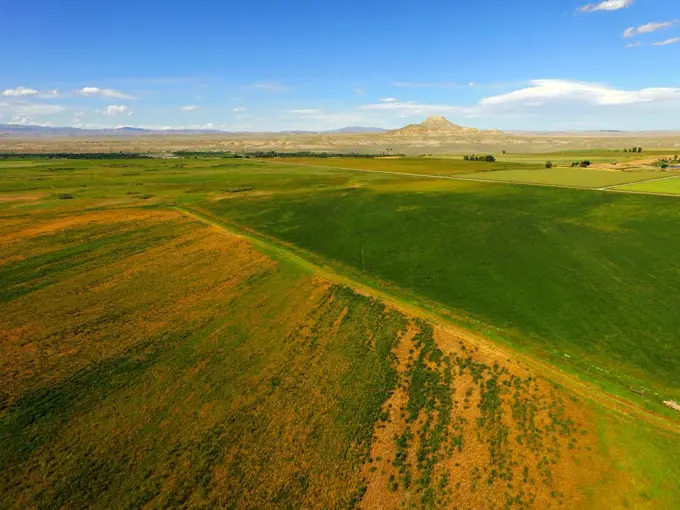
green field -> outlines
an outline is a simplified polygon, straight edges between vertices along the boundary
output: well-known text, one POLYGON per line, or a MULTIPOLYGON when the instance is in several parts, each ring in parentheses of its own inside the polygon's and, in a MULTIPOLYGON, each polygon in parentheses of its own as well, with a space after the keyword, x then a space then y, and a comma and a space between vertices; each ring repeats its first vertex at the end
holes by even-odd
POLYGON ((642 153, 623 152, 623 150, 589 149, 548 152, 549 153, 515 154, 511 152, 509 154, 499 156, 499 161, 509 160, 519 163, 544 163, 549 160, 558 165, 569 165, 573 162, 577 161, 588 160, 594 163, 604 163, 615 162, 619 163, 632 162, 645 158, 660 156, 665 156, 674 155, 676 151, 672 149, 667 150, 657 149, 643 149, 642 153))
POLYGON ((648 182, 619 187, 618 189, 626 191, 634 191, 650 193, 669 194, 674 194, 672 195, 680 194, 680 176, 677 177, 664 179, 654 182, 648 182))
POLYGON ((680 354, 674 346, 680 319, 674 310, 680 305, 673 290, 680 282, 673 268, 680 265, 679 246, 674 232, 680 220, 676 202, 670 198, 627 196, 562 189, 503 186, 468 188, 466 183, 457 193, 402 192, 383 193, 376 189, 327 190, 320 193, 238 198, 205 204, 207 211, 286 241, 363 272, 367 276, 444 304, 509 332, 514 342, 548 352, 556 350, 620 377, 625 384, 639 382, 678 395, 680 354))
MULTIPOLYGON (((674 197, 436 179, 353 171, 362 168, 439 175, 470 173, 469 167, 486 163, 417 158, 342 162, 319 160, 321 167, 253 160, 185 159, 0 163, 0 466, 0 508, 328 507, 333 508, 465 507, 470 508, 675 508, 680 500, 678 413, 661 406, 664 399, 680 400, 679 314, 680 210, 674 197), (629 388, 646 389, 644 399, 629 388)), ((591 173, 619 174, 569 168, 572 185, 591 173)), ((518 172, 545 174, 545 170, 507 170, 479 171, 474 176, 518 172)))
POLYGON ((529 163, 510 161, 498 161, 493 163, 482 161, 465 161, 461 156, 455 158, 431 158, 415 157, 393 158, 288 158, 277 160, 278 162, 291 164, 296 163, 307 165, 342 168, 350 168, 391 172, 436 175, 455 175, 476 172, 486 172, 502 170, 535 169, 543 168, 545 162, 536 161, 529 163))
POLYGON ((524 169, 516 170, 505 170, 468 174, 462 174, 461 177, 465 177, 495 181, 537 184, 556 186, 591 188, 598 188, 664 177, 663 173, 652 171, 635 171, 617 172, 576 168, 556 168, 531 170, 524 169))

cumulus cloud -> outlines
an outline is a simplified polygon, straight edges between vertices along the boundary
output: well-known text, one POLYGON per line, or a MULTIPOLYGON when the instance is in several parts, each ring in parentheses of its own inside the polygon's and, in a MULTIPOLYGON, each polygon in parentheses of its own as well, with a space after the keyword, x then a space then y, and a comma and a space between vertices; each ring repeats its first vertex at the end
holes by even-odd
POLYGON ((80 95, 91 97, 96 96, 111 98, 126 99, 131 99, 132 96, 117 90, 103 88, 93 87, 83 87, 75 92, 80 95))
POLYGON ((658 22, 652 22, 648 23, 635 27, 630 27, 625 30, 623 34, 625 38, 630 38, 638 35, 651 33, 655 32, 659 30, 670 28, 678 24, 679 20, 670 20, 672 21, 658 22))
POLYGON ((18 97, 35 96, 39 94, 40 91, 33 89, 20 86, 14 89, 8 89, 3 91, 1 95, 8 97, 18 97))
POLYGON ((34 89, 20 86, 13 89, 8 89, 1 92, 2 96, 13 98, 26 98, 31 97, 49 99, 62 97, 58 89, 41 91, 34 89))
POLYGON ((129 116, 132 114, 132 110, 128 107, 124 105, 108 105, 102 112, 103 114, 109 116, 129 116))
POLYGON ((585 13, 601 11, 613 11, 618 10, 632 6, 635 0, 605 0, 599 3, 591 3, 583 6, 578 9, 579 12, 585 13))
POLYGON ((484 107, 516 103, 532 106, 539 106, 549 101, 574 100, 596 105, 620 105, 656 102, 674 100, 680 100, 680 88, 649 88, 637 90, 620 90, 596 83, 552 79, 532 80, 531 86, 505 94, 485 98, 480 101, 480 105, 484 107))
POLYGON ((11 119, 8 123, 10 125, 25 125, 45 127, 49 127, 55 125, 50 122, 40 122, 28 117, 20 115, 13 115, 11 119))
POLYGON ((664 46, 674 44, 680 42, 680 37, 676 37, 674 38, 666 39, 666 40, 652 43, 655 46, 664 46))
POLYGON ((182 106, 179 108, 183 111, 195 111, 200 109, 200 107, 196 105, 184 105, 186 106, 182 106))

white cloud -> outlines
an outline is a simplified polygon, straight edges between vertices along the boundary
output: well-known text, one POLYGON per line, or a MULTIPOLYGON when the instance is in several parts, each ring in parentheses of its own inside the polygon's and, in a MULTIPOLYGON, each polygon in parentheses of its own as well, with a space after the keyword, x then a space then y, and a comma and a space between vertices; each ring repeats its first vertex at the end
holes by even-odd
POLYGON ((20 86, 15 89, 8 89, 3 91, 2 94, 3 96, 12 97, 16 97, 35 96, 39 94, 40 91, 20 86))
POLYGON ((200 107, 196 105, 186 105, 180 107, 180 110, 185 111, 195 111, 200 109, 200 107))
POLYGON ((243 112, 247 111, 247 108, 245 107, 236 107, 232 110, 235 112, 240 113, 238 112, 243 112))
POLYGON ((23 116, 37 116, 52 115, 60 113, 66 110, 65 106, 57 105, 51 105, 35 103, 31 103, 26 101, 13 101, 11 102, 0 102, 0 111, 6 112, 23 116))
POLYGON ((629 7, 633 5, 634 0, 605 0, 599 3, 593 3, 582 6, 578 10, 583 13, 602 11, 613 11, 629 7))
POLYGON ((26 126, 27 125, 45 127, 50 127, 54 125, 53 123, 49 122, 42 122, 36 121, 31 118, 25 116, 19 115, 13 115, 11 119, 8 123, 10 125, 22 125, 26 126))
POLYGON ((484 107, 506 104, 517 103, 533 106, 541 105, 548 101, 562 101, 566 100, 579 101, 597 105, 619 105, 656 102, 672 100, 680 100, 680 88, 649 88, 637 90, 620 90, 594 83, 552 79, 530 81, 532 86, 505 94, 485 98, 480 101, 480 105, 484 107))
POLYGON ((92 96, 98 96, 112 98, 126 99, 130 99, 133 97, 123 92, 111 89, 106 89, 95 87, 84 87, 77 90, 76 93, 82 95, 91 97, 92 96))
POLYGON ((132 110, 128 107, 124 105, 110 105, 100 112, 105 115, 110 116, 117 116, 122 115, 129 116, 132 114, 132 110))
POLYGON ((475 82, 471 82, 467 85, 470 87, 474 87, 478 84, 475 82))
POLYGON ((386 97, 388 98, 383 98, 379 99, 380 102, 385 103, 394 103, 398 102, 397 98, 391 97, 386 97))
POLYGON ((624 38, 630 38, 642 34, 646 34, 655 32, 659 30, 670 28, 678 24, 679 20, 670 20, 672 21, 658 22, 652 22, 635 27, 630 27, 625 30, 623 34, 624 38))
POLYGON ((671 38, 663 41, 655 42, 652 44, 655 46, 664 46, 674 44, 680 42, 680 37, 674 37, 676 38, 671 38))
POLYGON ((634 42, 632 42, 627 44, 626 46, 627 48, 631 48, 638 47, 642 45, 642 43, 638 41, 634 42))

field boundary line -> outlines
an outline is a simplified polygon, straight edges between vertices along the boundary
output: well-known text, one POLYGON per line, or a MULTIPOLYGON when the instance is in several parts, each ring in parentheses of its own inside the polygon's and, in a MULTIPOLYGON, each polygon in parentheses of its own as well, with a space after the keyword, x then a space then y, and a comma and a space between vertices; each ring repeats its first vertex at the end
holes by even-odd
POLYGON ((541 187, 570 189, 577 190, 615 192, 624 192, 632 194, 665 196, 679 198, 680 195, 656 193, 652 192, 641 192, 633 190, 616 190, 615 187, 632 185, 640 183, 680 177, 680 175, 642 181, 636 181, 609 186, 601 187, 590 187, 523 182, 500 180, 444 175, 420 174, 382 170, 361 169, 345 167, 318 165, 294 162, 276 161, 268 161, 265 159, 258 159, 257 161, 269 164, 291 165, 316 168, 331 170, 340 170, 411 177, 461 181, 474 182, 492 184, 500 184, 541 187))
MULTIPOLYGON (((432 302, 433 310, 428 309, 430 302, 410 304, 407 300, 375 286, 378 282, 361 283, 334 263, 322 265, 305 257, 316 258, 314 254, 273 237, 213 215, 204 211, 184 206, 176 205, 173 209, 189 217, 243 238, 266 252, 273 252, 297 265, 334 283, 348 286, 360 294, 381 300, 386 304, 408 315, 418 317, 465 339, 494 351, 512 355, 514 359, 511 363, 531 367, 553 382, 558 381, 583 398, 597 403, 608 410, 651 422, 666 430, 680 434, 680 424, 670 418, 648 411, 632 401, 600 389, 595 382, 583 381, 576 373, 570 373, 550 364, 546 361, 521 352, 510 345, 497 342, 486 336, 482 332, 467 328, 463 325, 455 322, 455 318, 434 311, 439 309, 449 313, 455 313, 439 303, 432 302)), ((491 325, 487 326, 500 332, 501 330, 491 325)))

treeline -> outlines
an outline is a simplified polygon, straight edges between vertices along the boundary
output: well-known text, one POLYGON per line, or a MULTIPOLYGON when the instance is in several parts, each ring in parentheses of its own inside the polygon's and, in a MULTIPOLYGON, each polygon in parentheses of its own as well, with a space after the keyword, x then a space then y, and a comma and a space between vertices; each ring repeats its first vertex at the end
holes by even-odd
POLYGON ((643 148, 641 147, 632 147, 634 148, 626 149, 624 147, 624 152, 642 153, 643 152, 643 148))
POLYGON ((100 160, 123 159, 152 159, 152 156, 137 153, 123 152, 113 152, 109 153, 42 153, 38 154, 32 153, 0 153, 0 160, 21 159, 95 159, 100 160))
POLYGON ((494 156, 492 155, 478 156, 474 155, 470 156, 465 155, 463 159, 467 161, 478 161, 491 162, 495 162, 496 160, 494 156))
POLYGON ((590 166, 591 164, 592 163, 588 160, 583 160, 585 161, 579 161, 573 162, 571 163, 571 167, 579 167, 586 168, 590 166))
MULTIPOLYGON (((666 170, 669 166, 671 164, 675 164, 677 165, 680 161, 678 154, 675 154, 673 158, 660 158, 658 161, 654 163, 654 166, 659 166, 662 170, 666 170)), ((674 168, 679 168, 676 166, 674 166, 674 168)))
POLYGON ((180 157, 202 157, 225 158, 300 158, 304 157, 311 158, 372 158, 390 156, 404 156, 404 154, 398 153, 382 153, 376 154, 354 153, 337 153, 304 151, 294 152, 260 151, 250 152, 235 153, 228 151, 224 152, 220 151, 178 151, 173 154, 180 157))
POLYGON ((223 158, 240 158, 243 156, 240 154, 233 153, 229 151, 177 151, 172 154, 179 157, 192 158, 206 157, 223 158))

